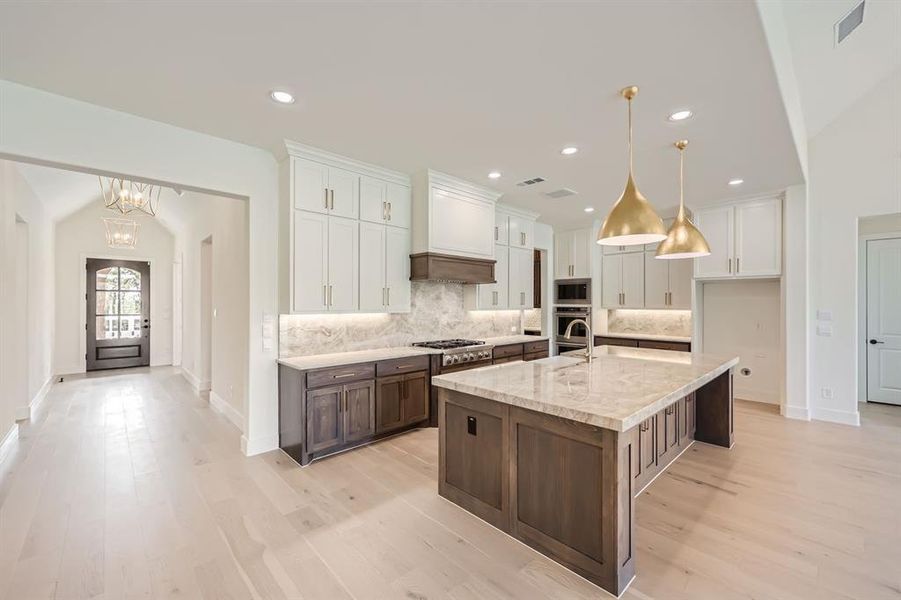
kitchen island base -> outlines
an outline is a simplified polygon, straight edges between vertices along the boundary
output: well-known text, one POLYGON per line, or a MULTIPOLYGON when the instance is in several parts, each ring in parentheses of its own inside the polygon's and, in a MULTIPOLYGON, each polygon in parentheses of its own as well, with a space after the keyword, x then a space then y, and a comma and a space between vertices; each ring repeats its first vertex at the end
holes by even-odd
POLYGON ((731 445, 731 373, 727 372, 634 427, 624 432, 598 427, 445 388, 439 389, 439 494, 617 596, 624 591, 635 575, 635 496, 692 443, 703 426, 703 438, 719 445, 731 445), (700 396, 705 400, 704 409, 716 414, 716 418, 698 418, 700 396))

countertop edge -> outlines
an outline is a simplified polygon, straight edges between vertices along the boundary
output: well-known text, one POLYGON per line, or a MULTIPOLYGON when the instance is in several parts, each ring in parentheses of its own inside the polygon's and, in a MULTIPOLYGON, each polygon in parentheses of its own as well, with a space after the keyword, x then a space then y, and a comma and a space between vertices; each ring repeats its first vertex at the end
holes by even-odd
POLYGON ((634 333, 611 332, 592 332, 595 337, 608 337, 620 339, 630 339, 654 341, 672 342, 681 343, 692 343, 692 337, 658 334, 634 333))

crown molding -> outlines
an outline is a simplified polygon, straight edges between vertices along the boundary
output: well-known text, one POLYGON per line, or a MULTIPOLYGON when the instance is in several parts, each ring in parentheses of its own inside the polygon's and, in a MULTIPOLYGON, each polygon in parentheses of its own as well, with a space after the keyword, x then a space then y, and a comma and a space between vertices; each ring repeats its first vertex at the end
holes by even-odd
POLYGON ((297 142, 289 140, 284 140, 285 154, 282 160, 286 160, 290 157, 300 158, 352 171, 364 175, 409 187, 411 184, 409 175, 376 165, 353 159, 297 142))
POLYGON ((426 174, 430 185, 436 185, 440 187, 478 197, 491 202, 496 203, 503 193, 438 171, 427 169, 426 174))
POLYGON ((505 213, 533 220, 537 219, 541 216, 540 213, 535 212, 505 204, 497 203, 496 209, 505 213))

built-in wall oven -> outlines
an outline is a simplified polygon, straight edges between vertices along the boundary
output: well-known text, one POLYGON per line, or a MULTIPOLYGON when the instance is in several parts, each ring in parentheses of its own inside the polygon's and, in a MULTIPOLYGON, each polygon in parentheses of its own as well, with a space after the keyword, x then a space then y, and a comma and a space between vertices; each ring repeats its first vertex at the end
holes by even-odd
POLYGON ((568 279, 555 281, 555 304, 564 304, 591 305, 591 278, 587 279, 568 279))
POLYGON ((581 319, 591 325, 591 306, 555 306, 554 314, 555 339, 559 352, 563 352, 586 347, 589 343, 588 336, 588 331, 584 324, 578 323, 574 324, 569 340, 565 336, 566 330, 574 320, 581 319))

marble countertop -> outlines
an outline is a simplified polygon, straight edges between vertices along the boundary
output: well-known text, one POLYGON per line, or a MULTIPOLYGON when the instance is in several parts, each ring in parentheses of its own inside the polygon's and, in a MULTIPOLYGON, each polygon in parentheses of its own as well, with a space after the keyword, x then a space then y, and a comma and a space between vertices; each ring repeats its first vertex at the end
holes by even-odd
POLYGON ((704 354, 622 347, 600 346, 594 348, 593 361, 589 366, 576 350, 572 356, 559 356, 528 362, 516 362, 441 375, 432 378, 433 385, 568 419, 618 431, 626 431, 735 366, 739 358, 724 358, 704 354))
POLYGON ((441 354, 440 350, 410 346, 332 353, 279 359, 277 363, 300 370, 306 370, 369 362, 402 358, 427 354, 441 354))
POLYGON ((521 335, 514 335, 497 337, 483 338, 485 342, 492 345, 497 346, 509 345, 529 342, 544 341, 549 339, 548 336, 519 334, 521 335))
POLYGON ((692 339, 690 336, 678 336, 662 334, 633 333, 615 332, 594 332, 593 335, 598 336, 617 338, 656 341, 663 341, 685 343, 691 343, 692 339))

